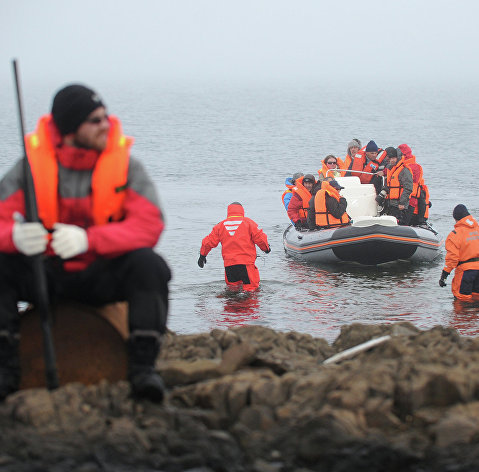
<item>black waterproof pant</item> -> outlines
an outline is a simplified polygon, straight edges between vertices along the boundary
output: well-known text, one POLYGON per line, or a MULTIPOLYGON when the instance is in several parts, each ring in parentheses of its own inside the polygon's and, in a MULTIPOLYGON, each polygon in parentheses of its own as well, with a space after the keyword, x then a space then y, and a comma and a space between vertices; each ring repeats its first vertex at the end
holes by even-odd
MULTIPOLYGON (((52 304, 62 300, 70 300, 94 306, 99 306, 118 301, 127 301, 129 305, 129 332, 139 330, 165 332, 168 307, 168 282, 171 277, 170 269, 162 257, 149 248, 142 248, 112 259, 98 259, 83 271, 67 272, 63 269, 62 262, 59 258, 49 258, 44 261, 46 273, 49 299, 52 304)), ((18 332, 19 320, 17 302, 24 301, 35 304, 35 282, 31 266, 31 260, 24 255, 0 253, 0 332, 5 330, 11 333, 18 332)))
POLYGON ((463 272, 463 273, 460 285, 459 292, 462 295, 471 295, 472 293, 479 294, 479 270, 467 270, 463 272))
POLYGON ((411 217, 411 215, 408 209, 403 210, 399 210, 399 208, 395 206, 389 205, 389 207, 387 213, 389 215, 396 217, 399 225, 408 225, 411 217))

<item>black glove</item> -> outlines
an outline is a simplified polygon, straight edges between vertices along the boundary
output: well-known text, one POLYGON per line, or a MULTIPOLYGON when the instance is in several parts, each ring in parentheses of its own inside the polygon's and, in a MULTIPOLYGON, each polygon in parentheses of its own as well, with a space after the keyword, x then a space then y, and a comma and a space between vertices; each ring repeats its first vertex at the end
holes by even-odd
POLYGON ((447 278, 449 274, 449 273, 444 270, 443 269, 441 276, 441 278, 439 280, 439 285, 440 287, 444 287, 446 286, 446 282, 445 281, 447 278))
POLYGON ((390 189, 386 186, 383 186, 381 190, 375 199, 378 204, 378 205, 383 206, 387 197, 389 190, 390 189))
POLYGON ((295 223, 294 224, 294 225, 296 229, 300 229, 304 227, 303 222, 302 224, 301 220, 299 220, 295 223))
POLYGON ((204 256, 200 254, 198 261, 198 266, 201 268, 203 268, 207 261, 206 260, 206 256, 204 256))
POLYGON ((264 249, 264 253, 268 254, 269 253, 271 252, 271 247, 269 246, 265 251, 264 249))

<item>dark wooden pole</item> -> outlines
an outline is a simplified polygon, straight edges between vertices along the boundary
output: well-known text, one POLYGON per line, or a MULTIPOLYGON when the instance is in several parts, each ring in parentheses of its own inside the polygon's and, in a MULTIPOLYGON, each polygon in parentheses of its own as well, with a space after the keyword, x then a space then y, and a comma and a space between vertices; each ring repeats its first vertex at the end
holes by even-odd
MULTIPOLYGON (((59 384, 57 370, 54 346, 51 328, 51 317, 46 274, 41 254, 30 256, 35 284, 35 299, 34 304, 35 308, 40 314, 43 339, 45 367, 45 371, 47 387, 51 390, 57 388, 59 384)), ((14 59, 13 64, 18 110, 20 132, 23 149, 23 165, 25 186, 24 191, 25 196, 26 222, 38 222, 39 218, 34 186, 31 170, 27 156, 25 141, 24 121, 18 67, 16 59, 14 59)))

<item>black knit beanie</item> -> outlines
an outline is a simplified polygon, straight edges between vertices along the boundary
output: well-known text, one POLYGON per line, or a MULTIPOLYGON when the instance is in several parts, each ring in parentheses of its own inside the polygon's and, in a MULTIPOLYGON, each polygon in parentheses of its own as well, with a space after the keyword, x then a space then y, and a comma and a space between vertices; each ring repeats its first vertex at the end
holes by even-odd
POLYGON ((458 221, 465 217, 470 215, 465 205, 461 204, 459 204, 454 208, 453 213, 453 218, 457 221, 458 221))
POLYGON ((388 157, 398 157, 396 148, 392 147, 387 147, 385 150, 387 154, 388 157))
POLYGON ((92 90, 82 85, 77 84, 73 84, 65 87, 58 91, 53 100, 51 113, 54 121, 61 134, 65 135, 76 131, 80 125, 84 122, 88 115, 97 108, 104 106, 98 94, 92 90))

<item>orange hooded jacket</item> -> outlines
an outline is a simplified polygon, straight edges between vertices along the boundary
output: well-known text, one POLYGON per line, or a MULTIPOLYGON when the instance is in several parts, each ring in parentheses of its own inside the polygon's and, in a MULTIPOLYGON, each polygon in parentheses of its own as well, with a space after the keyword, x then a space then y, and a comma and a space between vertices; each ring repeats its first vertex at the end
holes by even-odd
POLYGON ((463 301, 470 301, 477 298, 477 294, 461 294, 461 285, 464 272, 468 270, 479 270, 479 227, 477 221, 470 215, 468 215, 456 222, 454 229, 448 236, 446 240, 445 247, 447 252, 445 262, 444 271, 448 273, 455 269, 454 277, 451 286, 451 290, 456 298, 463 301))
POLYGON ((477 221, 470 215, 468 215, 455 223, 454 230, 450 232, 446 240, 445 247, 447 252, 445 262, 444 271, 449 273, 456 268, 456 277, 458 272, 470 269, 479 270, 479 227, 477 221))
POLYGON ((227 209, 227 218, 214 226, 210 234, 203 239, 200 251, 201 255, 205 256, 221 242, 222 248, 222 255, 225 267, 233 265, 242 264, 247 265, 255 263, 256 257, 256 245, 263 251, 268 250, 269 246, 268 240, 266 235, 252 219, 244 216, 244 210, 241 204, 236 202, 229 205, 227 209))

